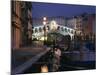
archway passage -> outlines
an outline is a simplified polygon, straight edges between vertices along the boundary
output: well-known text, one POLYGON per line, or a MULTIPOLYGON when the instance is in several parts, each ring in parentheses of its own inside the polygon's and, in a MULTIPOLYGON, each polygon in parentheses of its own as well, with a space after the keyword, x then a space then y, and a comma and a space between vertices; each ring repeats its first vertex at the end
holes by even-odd
POLYGON ((52 33, 48 33, 47 38, 47 42, 50 42, 51 44, 55 44, 55 45, 62 40, 62 37, 64 37, 62 34, 54 32, 50 32, 52 33))
POLYGON ((69 35, 65 35, 65 36, 61 34, 56 32, 51 32, 53 33, 49 33, 47 36, 47 43, 46 44, 50 46, 56 46, 56 45, 62 48, 64 49, 62 50, 68 50, 70 48, 71 40, 71 36, 69 35))

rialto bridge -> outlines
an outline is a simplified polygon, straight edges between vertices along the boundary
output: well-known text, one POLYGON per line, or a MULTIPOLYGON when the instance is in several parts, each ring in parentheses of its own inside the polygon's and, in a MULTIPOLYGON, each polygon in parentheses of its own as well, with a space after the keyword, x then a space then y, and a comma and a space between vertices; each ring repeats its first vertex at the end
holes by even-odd
POLYGON ((52 21, 48 24, 44 25, 34 26, 33 30, 32 39, 36 38, 42 40, 43 40, 44 36, 44 34, 48 34, 54 32, 59 33, 65 36, 66 35, 70 35, 71 39, 73 39, 75 31, 75 30, 66 26, 60 25, 55 22, 57 21, 52 21))

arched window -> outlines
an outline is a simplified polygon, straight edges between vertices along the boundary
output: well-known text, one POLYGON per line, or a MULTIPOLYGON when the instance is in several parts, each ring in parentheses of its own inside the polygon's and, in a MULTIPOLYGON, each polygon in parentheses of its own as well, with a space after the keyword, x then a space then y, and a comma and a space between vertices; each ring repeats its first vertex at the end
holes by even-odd
POLYGON ((65 32, 67 32, 67 28, 65 28, 65 32))
POLYGON ((74 34, 73 30, 71 30, 71 33, 74 34))
POLYGON ((39 29, 35 28, 35 33, 39 31, 37 30, 39 29))
POLYGON ((40 26, 39 28, 39 32, 42 32, 42 28, 40 26))
POLYGON ((58 25, 57 30, 60 30, 60 26, 59 27, 58 25))
POLYGON ((75 34, 78 32, 74 31, 74 35, 75 34))
POLYGON ((50 28, 51 27, 47 26, 47 30, 50 30, 50 28))
POLYGON ((64 31, 64 29, 65 28, 61 27, 61 30, 64 31))
POLYGON ((70 29, 68 29, 69 34, 70 33, 70 29))

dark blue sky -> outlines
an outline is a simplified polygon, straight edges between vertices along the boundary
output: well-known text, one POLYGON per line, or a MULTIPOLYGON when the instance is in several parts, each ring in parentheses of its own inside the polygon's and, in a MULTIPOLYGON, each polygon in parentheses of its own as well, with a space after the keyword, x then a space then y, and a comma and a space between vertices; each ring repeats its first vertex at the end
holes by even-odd
POLYGON ((93 15, 96 11, 96 6, 81 5, 77 5, 63 4, 48 3, 33 2, 32 7, 32 11, 33 19, 35 17, 39 18, 38 17, 48 16, 47 17, 57 16, 61 16, 70 17, 80 15, 83 13, 87 13, 92 14, 93 12, 93 15))

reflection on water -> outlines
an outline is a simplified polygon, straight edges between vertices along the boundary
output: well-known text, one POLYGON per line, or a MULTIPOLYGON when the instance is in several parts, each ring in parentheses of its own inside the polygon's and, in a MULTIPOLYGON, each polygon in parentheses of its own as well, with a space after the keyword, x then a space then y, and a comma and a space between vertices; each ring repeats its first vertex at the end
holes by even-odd
POLYGON ((96 68, 95 64, 95 60, 93 61, 72 61, 71 58, 73 57, 68 57, 71 55, 64 53, 63 54, 61 58, 61 61, 58 67, 59 67, 58 70, 53 71, 54 68, 53 67, 54 63, 53 65, 53 62, 48 61, 48 52, 47 54, 43 56, 34 64, 23 72, 27 74, 28 73, 39 73, 43 72, 41 73, 47 72, 51 72, 64 71, 69 71, 80 70, 84 70, 95 69, 96 68))

